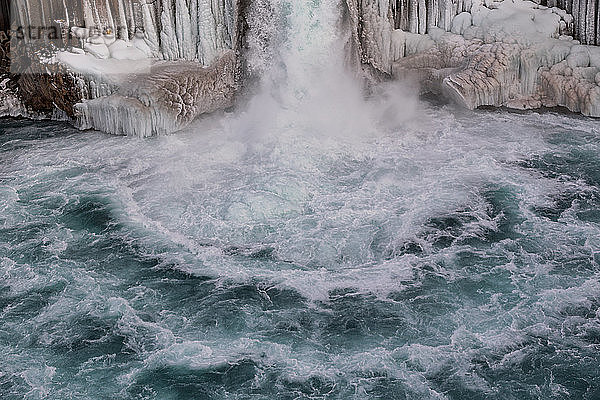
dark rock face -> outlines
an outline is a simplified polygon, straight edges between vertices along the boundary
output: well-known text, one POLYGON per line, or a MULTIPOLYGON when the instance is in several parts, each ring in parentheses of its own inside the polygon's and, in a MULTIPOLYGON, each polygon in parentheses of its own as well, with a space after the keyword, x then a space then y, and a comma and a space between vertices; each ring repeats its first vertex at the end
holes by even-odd
POLYGON ((4 95, 9 94, 14 96, 21 102, 24 107, 25 116, 48 118, 54 116, 57 110, 69 117, 74 117, 74 105, 82 100, 82 92, 74 77, 63 67, 57 64, 42 64, 35 53, 29 52, 26 47, 19 46, 15 49, 11 49, 10 41, 7 35, 3 35, 3 39, 0 45, 0 81, 4 81, 4 95), (19 64, 18 68, 12 68, 15 64, 19 64), (15 69, 18 73, 14 73, 15 69))
POLYGON ((25 116, 50 117, 58 110, 70 117, 74 116, 74 105, 82 99, 81 91, 72 76, 62 67, 56 64, 47 64, 39 62, 43 51, 32 51, 30 44, 20 44, 11 48, 11 38, 15 33, 11 31, 11 25, 10 4, 9 0, 0 0, 0 82, 3 82, 2 96, 12 96, 20 102, 23 109, 19 112, 25 116))
POLYGON ((5 33, 9 31, 10 27, 10 13, 9 15, 10 7, 9 0, 0 0, 0 31, 5 33))
POLYGON ((74 79, 64 68, 58 65, 53 65, 50 69, 49 73, 43 73, 21 74, 17 81, 19 97, 23 100, 24 105, 29 109, 48 116, 52 116, 52 113, 57 109, 63 111, 70 118, 74 117, 74 105, 82 100, 81 92, 74 79))

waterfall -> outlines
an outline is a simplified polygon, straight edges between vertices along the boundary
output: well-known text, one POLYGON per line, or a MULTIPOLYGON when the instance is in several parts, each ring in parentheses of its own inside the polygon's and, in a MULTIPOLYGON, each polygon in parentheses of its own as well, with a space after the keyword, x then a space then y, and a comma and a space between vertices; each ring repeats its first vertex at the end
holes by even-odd
POLYGON ((345 0, 320 0, 299 2, 295 0, 256 0, 247 11, 249 30, 246 37, 249 49, 246 59, 250 72, 259 76, 259 83, 247 105, 242 102, 232 123, 236 128, 241 140, 250 141, 257 135, 273 136, 274 140, 283 136, 309 135, 319 141, 331 138, 338 140, 360 140, 366 136, 385 134, 391 126, 405 120, 415 107, 417 101, 396 83, 381 84, 373 87, 381 96, 365 97, 364 79, 356 75, 361 72, 348 62, 348 45, 351 41, 351 33, 347 27, 348 16, 342 11, 346 6, 345 0))
POLYGON ((343 72, 343 49, 340 27, 340 0, 320 0, 308 2, 289 0, 269 0, 255 3, 249 11, 250 30, 248 41, 253 44, 248 60, 250 68, 261 74, 263 89, 275 92, 281 98, 298 100, 306 96, 325 79, 343 72), (267 42, 259 45, 260 40, 267 42))
MULTIPOLYGON (((250 47, 247 59, 249 70, 261 77, 257 93, 251 101, 249 115, 257 116, 258 130, 266 130, 265 114, 272 124, 273 131, 279 134, 287 129, 290 121, 297 121, 310 131, 343 132, 354 129, 367 129, 358 124, 352 125, 352 115, 363 101, 360 84, 345 68, 345 41, 340 10, 343 3, 339 0, 319 0, 308 2, 292 0, 258 0, 252 4, 248 11, 249 32, 247 38, 250 47)), ((248 121, 244 121, 243 125, 248 125, 248 121)))

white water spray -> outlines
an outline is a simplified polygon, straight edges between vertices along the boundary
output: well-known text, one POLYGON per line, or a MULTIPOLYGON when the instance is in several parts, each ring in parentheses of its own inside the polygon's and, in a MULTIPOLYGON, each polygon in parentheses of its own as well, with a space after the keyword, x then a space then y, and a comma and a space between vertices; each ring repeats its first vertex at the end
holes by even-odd
POLYGON ((345 4, 338 0, 295 1, 275 0, 256 1, 249 11, 250 31, 248 35, 249 50, 248 59, 249 71, 261 77, 258 90, 245 111, 240 113, 233 123, 233 129, 246 140, 257 140, 256 135, 281 137, 289 133, 321 138, 353 139, 377 136, 388 133, 414 115, 417 103, 414 97, 402 84, 396 83, 383 84, 375 90, 379 95, 372 99, 365 99, 363 80, 356 71, 349 71, 346 65, 345 45, 349 39, 349 34, 344 31, 341 11, 345 4))

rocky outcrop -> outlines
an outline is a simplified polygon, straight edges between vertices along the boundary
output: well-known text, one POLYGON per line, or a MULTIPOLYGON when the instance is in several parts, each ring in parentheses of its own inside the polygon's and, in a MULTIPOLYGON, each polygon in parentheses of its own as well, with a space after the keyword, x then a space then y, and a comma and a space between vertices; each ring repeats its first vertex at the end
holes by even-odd
POLYGON ((170 62, 161 62, 154 64, 145 72, 128 75, 127 82, 116 86, 113 94, 85 101, 75 106, 78 126, 83 129, 94 128, 108 133, 122 135, 133 135, 144 137, 163 135, 182 129, 200 114, 213 112, 231 106, 237 86, 235 75, 236 71, 235 54, 230 50, 209 67, 199 68, 197 63, 183 60, 170 62))
POLYGON ((70 119, 82 129, 96 129, 111 133, 147 136, 169 133, 181 129, 199 115, 230 106, 239 82, 239 54, 243 25, 241 0, 85 0, 81 2, 65 2, 61 0, 24 1, 12 3, 12 26, 24 27, 10 54, 3 57, 7 65, 0 73, 0 114, 70 119), (43 34, 32 37, 26 27, 44 27, 43 34))
POLYGON ((74 116, 74 104, 81 100, 81 91, 75 79, 63 65, 40 63, 38 59, 39 55, 30 53, 25 47, 19 46, 15 49, 11 49, 11 44, 6 35, 4 40, 0 41, 0 116, 16 116, 36 118, 47 118, 64 119, 74 116))
MULTIPOLYGON (((540 81, 539 88, 544 105, 549 107, 558 106, 563 106, 574 112, 580 112, 585 115, 591 116, 600 117, 600 61, 600 48, 595 48, 594 52, 595 59, 589 63, 587 61, 570 63, 568 59, 557 64, 550 68, 545 68, 540 71, 540 81)), ((571 53, 578 54, 579 48, 575 47, 571 53)))
MULTIPOLYGON (((516 0, 490 1, 487 6, 479 2, 452 2, 454 11, 468 9, 469 11, 446 13, 449 8, 434 2, 425 2, 426 11, 437 5, 437 17, 428 19, 418 13, 411 13, 409 4, 407 18, 399 19, 392 4, 387 15, 381 12, 380 5, 363 0, 357 6, 366 17, 358 19, 357 38, 363 53, 363 60, 398 79, 410 79, 420 82, 423 91, 441 94, 470 109, 485 105, 527 109, 545 106, 562 106, 589 116, 600 117, 600 64, 600 47, 582 45, 571 36, 578 22, 564 10, 542 6, 529 1, 516 0), (427 32, 427 34, 411 33, 394 27, 403 26, 417 32, 427 32), (454 15, 450 22, 443 15, 454 15)), ((401 3, 400 9, 408 9, 401 3)))
MULTIPOLYGON (((169 133, 182 128, 198 115, 229 106, 240 83, 241 46, 244 28, 244 0, 85 0, 67 4, 62 0, 22 0, 13 11, 14 22, 21 25, 54 27, 58 35, 49 34, 36 42, 26 35, 17 48, 10 49, 5 42, 0 59, 0 115, 19 115, 70 118, 83 128, 93 128, 112 133, 145 136, 169 133)), ((600 64, 595 47, 580 45, 599 43, 598 20, 600 16, 596 0, 399 0, 346 0, 344 9, 349 36, 347 49, 349 63, 371 77, 391 76, 419 80, 424 90, 443 94, 468 108, 485 105, 530 108, 561 105, 586 115, 599 116, 600 64)))

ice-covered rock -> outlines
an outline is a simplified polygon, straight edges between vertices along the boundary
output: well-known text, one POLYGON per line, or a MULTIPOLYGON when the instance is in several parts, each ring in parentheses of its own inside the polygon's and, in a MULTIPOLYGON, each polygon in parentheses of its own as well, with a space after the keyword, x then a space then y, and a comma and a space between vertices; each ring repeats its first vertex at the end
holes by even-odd
MULTIPOLYGON (((237 88, 236 73, 236 57, 233 50, 225 53, 208 68, 195 61, 167 61, 145 58, 141 60, 125 59, 99 59, 88 54, 76 54, 69 52, 60 52, 57 56, 58 61, 69 69, 81 82, 84 100, 74 106, 77 124, 81 129, 95 129, 114 134, 125 135, 135 135, 143 137, 167 134, 183 128, 199 115, 218 110, 231 105, 237 88)), ((112 50, 125 52, 138 51, 131 43, 118 40, 110 46, 112 50)))
MULTIPOLYGON (((392 59, 391 74, 400 79, 412 79, 421 83, 423 90, 443 94, 468 108, 474 108, 484 105, 513 107, 522 109, 560 105, 585 115, 600 116, 596 76, 600 71, 600 47, 581 45, 569 35, 574 22, 571 16, 563 10, 553 7, 545 7, 529 1, 513 0, 484 2, 473 1, 469 4, 459 3, 457 10, 462 7, 470 10, 458 13, 447 27, 442 15, 447 11, 446 5, 438 3, 441 11, 428 25, 426 35, 395 29, 388 35, 374 34, 372 27, 368 33, 375 40, 384 40, 375 46, 363 38, 361 45, 370 57, 365 61, 376 60, 378 69, 384 72, 388 70, 384 60, 392 59)), ((384 27, 379 27, 377 32, 385 32, 384 27)), ((379 19, 377 24, 384 24, 384 19, 379 19)))
POLYGON ((110 52, 110 57, 119 60, 142 60, 148 58, 148 55, 138 48, 133 44, 125 41, 121 39, 118 39, 108 47, 110 52))
POLYGON ((89 36, 89 29, 81 27, 73 26, 70 31, 72 35, 80 41, 80 44, 82 44, 86 41, 89 36))
POLYGON ((386 0, 346 0, 346 4, 349 11, 349 28, 351 32, 351 41, 355 59, 359 59, 363 64, 367 64, 372 66, 376 69, 386 73, 390 72, 393 59, 394 48, 392 46, 392 38, 393 26, 388 16, 390 3, 386 0))
POLYGON ((389 29, 421 34, 430 33, 436 28, 464 35, 470 39, 483 36, 482 25, 503 25, 509 27, 498 32, 488 30, 487 43, 498 40, 497 34, 523 36, 533 30, 534 34, 541 33, 556 33, 574 37, 583 43, 600 45, 600 14, 597 0, 550 0, 527 2, 516 0, 413 0, 345 0, 354 28, 354 47, 360 50, 358 56, 381 71, 388 71, 388 66, 385 62, 390 53, 386 43, 390 33, 389 29))
POLYGON ((590 54, 586 46, 576 45, 571 48, 571 52, 567 58, 567 63, 571 68, 582 67, 588 67, 590 64, 590 54))
POLYGON ((104 42, 107 46, 111 46, 116 40, 116 37, 112 31, 109 31, 109 32, 102 35, 104 42))
MULTIPOLYGON (((150 70, 152 63, 157 62, 150 59, 136 60, 108 58, 110 59, 100 59, 86 53, 82 54, 64 51, 57 54, 56 59, 58 63, 66 68, 76 79, 79 83, 81 93, 79 101, 82 99, 93 99, 113 94, 121 86, 127 82, 130 76, 134 76, 146 73, 150 70)), ((117 47, 121 46, 117 43, 117 47)))
POLYGON ((151 46, 145 38, 144 34, 140 32, 137 32, 132 40, 132 43, 134 47, 146 55, 146 57, 152 57, 155 53, 151 46))
POLYGON ((457 34, 462 35, 466 29, 472 26, 472 16, 470 12, 463 12, 454 17, 452 24, 451 32, 457 34))
POLYGON ((231 105, 236 88, 235 73, 235 55, 230 50, 209 67, 202 67, 196 62, 183 61, 171 62, 159 62, 153 65, 148 73, 139 74, 125 84, 120 85, 114 93, 109 96, 85 101, 76 105, 76 112, 79 126, 83 129, 95 129, 114 134, 125 135, 133 135, 144 137, 167 134, 182 129, 200 114, 213 112, 231 105))
POLYGON ((88 38, 88 42, 84 46, 84 50, 90 54, 96 57, 101 59, 105 59, 110 57, 110 52, 107 46, 102 37, 98 36, 88 38))
MULTIPOLYGON (((168 133, 181 128, 199 114, 230 105, 239 74, 235 73, 242 29, 241 0, 86 0, 79 2, 66 2, 62 0, 21 0, 12 4, 16 5, 11 16, 17 25, 55 27, 61 32, 65 30, 71 35, 48 44, 48 50, 66 49, 45 61, 36 56, 36 68, 42 71, 51 71, 46 63, 56 63, 70 85, 62 90, 69 95, 55 105, 72 117, 75 103, 79 125, 115 133, 145 136, 168 133), (100 115, 103 108, 115 114, 100 115)), ((13 105, 12 99, 23 100, 18 83, 11 79, 10 95, 0 92, 5 104, 13 105)), ((59 85, 61 77, 47 76, 49 88, 59 85)), ((24 79, 29 91, 38 78, 24 79)), ((52 90, 48 90, 47 100, 52 98, 52 90)))
POLYGON ((577 68, 573 69, 563 65, 562 68, 545 69, 540 72, 541 78, 540 86, 544 105, 549 107, 558 106, 563 106, 574 112, 580 112, 585 115, 591 116, 600 117, 600 86, 597 78, 598 68, 587 69, 577 68))

